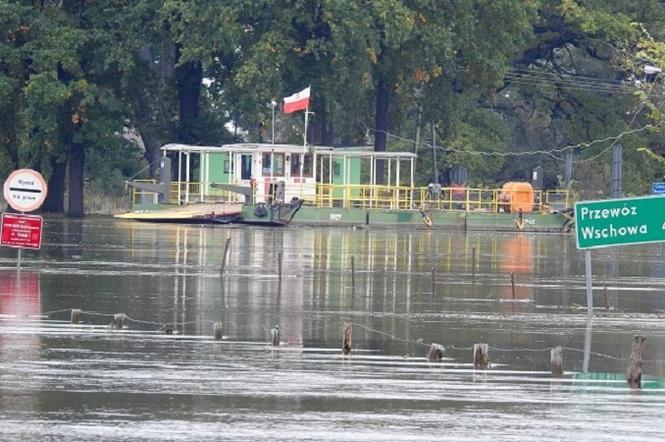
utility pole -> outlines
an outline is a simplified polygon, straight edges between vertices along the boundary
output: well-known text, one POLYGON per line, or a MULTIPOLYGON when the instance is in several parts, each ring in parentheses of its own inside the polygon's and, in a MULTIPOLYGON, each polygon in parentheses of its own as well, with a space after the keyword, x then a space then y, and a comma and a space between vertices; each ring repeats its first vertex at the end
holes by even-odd
POLYGON ((438 172, 437 165, 437 156, 436 149, 437 151, 436 140, 436 127, 434 123, 431 123, 432 133, 432 145, 433 167, 433 183, 439 184, 438 172))
POLYGON ((270 104, 272 109, 272 128, 271 126, 272 131, 272 135, 271 140, 272 138, 272 144, 275 144, 275 109, 277 105, 277 103, 275 100, 271 100, 270 104))
POLYGON ((572 179, 572 171, 573 155, 573 151, 571 150, 566 152, 565 161, 564 180, 566 187, 570 187, 572 179))
POLYGON ((419 146, 420 140, 421 125, 422 113, 422 105, 420 101, 422 94, 422 90, 419 86, 418 88, 416 88, 414 93, 416 100, 416 109, 415 130, 415 134, 413 147, 412 152, 415 154, 417 154, 419 146))
POLYGON ((611 187, 611 191, 610 198, 618 198, 621 196, 621 192, 622 164, 622 144, 617 144, 613 146, 612 155, 612 172, 611 187))

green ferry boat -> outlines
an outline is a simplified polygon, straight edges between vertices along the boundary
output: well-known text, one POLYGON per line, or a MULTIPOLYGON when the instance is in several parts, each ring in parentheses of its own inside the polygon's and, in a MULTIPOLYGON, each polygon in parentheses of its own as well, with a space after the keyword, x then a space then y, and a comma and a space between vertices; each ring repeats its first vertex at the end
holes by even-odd
POLYGON ((371 147, 335 147, 253 143, 237 143, 219 146, 198 146, 179 144, 169 144, 162 147, 163 157, 158 181, 141 180, 128 182, 132 195, 132 210, 116 217, 144 221, 242 223, 271 226, 297 225, 371 227, 403 227, 421 229, 499 230, 553 232, 567 232, 572 226, 573 220, 568 190, 533 190, 529 183, 508 183, 500 189, 474 188, 462 186, 445 187, 432 183, 427 186, 415 186, 414 179, 416 155, 410 152, 374 152, 371 147), (380 161, 383 165, 385 182, 377 183, 374 176, 380 161))

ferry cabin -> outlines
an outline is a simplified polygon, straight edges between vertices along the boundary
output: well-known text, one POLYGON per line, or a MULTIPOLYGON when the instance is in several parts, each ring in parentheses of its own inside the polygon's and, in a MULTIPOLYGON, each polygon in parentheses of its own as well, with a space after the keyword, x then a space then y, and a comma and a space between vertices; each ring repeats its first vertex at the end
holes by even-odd
POLYGON ((348 206, 352 200, 365 199, 369 202, 380 199, 377 187, 391 188, 398 200, 400 190, 404 201, 411 200, 409 189, 414 189, 414 171, 416 154, 406 152, 374 152, 371 147, 336 148, 319 146, 303 146, 279 144, 239 143, 219 146, 196 146, 180 144, 169 144, 162 147, 163 155, 169 156, 176 165, 175 181, 171 196, 180 204, 221 201, 242 202, 243 196, 216 187, 212 184, 228 184, 252 188, 252 203, 271 203, 277 199, 288 202, 296 198, 312 203, 330 206, 348 206), (382 186, 376 186, 375 171, 379 161, 383 161, 385 182, 382 186), (372 195, 366 194, 367 187, 373 189, 372 195))
POLYGON ((239 143, 219 146, 197 146, 178 144, 163 145, 164 163, 175 164, 174 170, 163 174, 159 184, 139 180, 128 183, 132 189, 133 212, 142 212, 176 206, 201 207, 203 203, 228 203, 237 206, 243 203, 271 203, 275 201, 290 202, 294 197, 304 201, 306 205, 321 208, 371 209, 408 210, 421 212, 431 210, 464 211, 544 213, 554 210, 564 210, 570 206, 568 190, 529 191, 522 195, 522 189, 508 183, 501 189, 458 187, 441 188, 437 185, 414 187, 415 154, 408 152, 374 152, 371 147, 334 148, 330 147, 274 144, 239 143), (384 164, 383 184, 376 183, 375 172, 380 161, 384 164))

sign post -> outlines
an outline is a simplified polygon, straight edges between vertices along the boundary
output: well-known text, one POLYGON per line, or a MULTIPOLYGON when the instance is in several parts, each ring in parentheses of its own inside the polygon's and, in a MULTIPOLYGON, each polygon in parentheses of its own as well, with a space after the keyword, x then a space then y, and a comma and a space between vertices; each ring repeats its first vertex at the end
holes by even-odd
POLYGON ((586 283, 587 312, 587 318, 591 317, 593 313, 593 304, 592 281, 592 271, 591 254, 589 250, 585 250, 585 261, 586 283))
POLYGON ((40 173, 30 169, 20 169, 11 173, 4 184, 4 198, 11 207, 21 213, 20 215, 2 213, 2 237, 0 245, 18 248, 17 269, 20 270, 21 262, 21 252, 22 248, 39 249, 41 245, 41 237, 43 218, 36 216, 24 215, 24 212, 34 211, 42 205, 47 195, 47 187, 46 182, 40 173))
MULTIPOLYGON (((586 287, 587 307, 587 328, 585 338, 585 343, 583 371, 588 373, 591 345, 591 331, 593 312, 591 249, 629 244, 636 244, 660 242, 665 241, 665 195, 643 197, 579 202, 575 204, 576 243, 578 249, 585 251, 586 287)), ((657 194, 660 187, 654 183, 653 192, 657 194)), ((663 190, 665 194, 665 185, 663 190)))
POLYGON ((585 251, 585 258, 587 293, 587 312, 590 317, 593 311, 593 301, 591 285, 591 262, 590 249, 630 244, 637 244, 659 242, 665 241, 665 196, 649 196, 643 197, 579 202, 575 204, 575 219, 577 248, 585 251))

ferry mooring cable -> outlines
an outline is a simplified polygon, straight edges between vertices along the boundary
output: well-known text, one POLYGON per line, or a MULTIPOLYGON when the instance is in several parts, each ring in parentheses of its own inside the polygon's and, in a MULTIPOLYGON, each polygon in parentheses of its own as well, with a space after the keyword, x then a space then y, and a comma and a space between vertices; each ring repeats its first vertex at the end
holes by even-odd
MULTIPOLYGON (((349 322, 352 326, 361 328, 369 332, 385 336, 396 342, 401 342, 407 344, 418 345, 426 347, 431 346, 421 339, 413 340, 398 337, 393 334, 358 323, 354 322, 349 322)), ((212 323, 217 322, 212 320, 200 320, 180 322, 165 322, 151 321, 135 319, 125 315, 125 320, 129 322, 148 325, 159 326, 161 331, 169 326, 212 323)), ((551 347, 543 348, 507 348, 495 347, 490 345, 490 350, 494 352, 513 353, 529 352, 530 353, 546 353, 550 351, 551 347)), ((619 357, 599 352, 589 352, 589 355, 597 357, 619 361, 625 360, 625 357, 619 357)), ((445 350, 462 351, 471 351, 473 346, 444 345, 445 350)), ((80 314, 85 314, 89 316, 114 317, 114 314, 109 314, 91 311, 81 310, 80 314)), ((40 315, 41 319, 50 315, 70 311, 73 309, 60 309, 44 312, 40 315)), ((579 348, 565 346, 561 346, 562 350, 579 353, 585 353, 586 350, 579 348)), ((661 363, 663 360, 652 360, 651 363, 661 363)), ((225 324, 233 324, 228 322, 225 324)))

